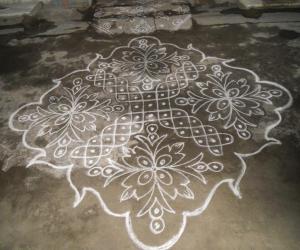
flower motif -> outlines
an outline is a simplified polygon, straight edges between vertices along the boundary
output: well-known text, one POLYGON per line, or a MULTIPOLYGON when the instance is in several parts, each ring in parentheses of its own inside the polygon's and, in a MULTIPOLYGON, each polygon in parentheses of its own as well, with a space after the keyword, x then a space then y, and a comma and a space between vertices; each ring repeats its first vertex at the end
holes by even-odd
POLYGON ((122 60, 113 59, 115 70, 116 71, 128 72, 130 76, 131 75, 135 77, 135 81, 137 82, 141 81, 147 86, 143 89, 151 89, 153 82, 163 75, 171 72, 170 68, 171 65, 180 66, 182 60, 188 59, 188 57, 179 57, 176 51, 170 54, 167 53, 167 48, 155 43, 149 45, 147 39, 140 39, 138 45, 132 45, 129 50, 123 51, 122 60))
POLYGON ((67 154, 69 146, 74 142, 82 142, 86 134, 96 130, 96 122, 98 118, 109 120, 108 112, 113 111, 115 107, 110 106, 111 100, 109 99, 100 102, 98 99, 98 93, 91 94, 87 94, 88 86, 82 86, 83 84, 82 78, 74 78, 72 87, 62 87, 62 94, 59 96, 53 95, 49 96, 46 105, 33 105, 31 113, 18 116, 18 121, 22 124, 30 123, 30 131, 35 131, 37 138, 47 138, 47 148, 55 147, 54 148, 53 156, 57 158, 61 158, 67 154))
POLYGON ((248 83, 246 79, 242 78, 237 80, 230 78, 232 72, 223 73, 219 65, 214 65, 212 68, 213 74, 206 74, 209 79, 206 83, 198 82, 196 84, 200 90, 200 95, 191 91, 187 92, 190 98, 189 101, 193 106, 192 110, 194 114, 204 107, 209 114, 208 119, 209 121, 222 120, 225 122, 224 127, 226 129, 233 127, 237 132, 239 137, 243 139, 248 139, 251 137, 251 133, 249 132, 248 127, 256 127, 255 123, 251 121, 251 116, 261 116, 265 114, 262 104, 272 104, 271 97, 280 97, 283 93, 279 90, 271 89, 263 90, 260 84, 252 88, 248 83))
POLYGON ((96 176, 100 174, 106 179, 103 187, 107 187, 110 183, 122 180, 121 185, 125 188, 120 197, 121 202, 131 199, 141 200, 142 207, 135 216, 140 217, 148 213, 152 219, 149 225, 151 230, 154 234, 158 234, 163 231, 165 223, 163 217, 165 211, 174 215, 175 211, 167 200, 174 200, 179 196, 185 199, 194 199, 194 193, 189 186, 190 182, 190 176, 192 176, 205 185, 207 181, 203 174, 207 171, 218 172, 223 171, 223 164, 219 162, 212 162, 208 164, 202 161, 203 156, 202 152, 192 159, 186 160, 186 154, 181 152, 184 147, 184 143, 180 142, 169 145, 167 144, 163 145, 167 137, 167 134, 158 136, 158 126, 155 124, 151 124, 146 127, 148 136, 140 135, 134 136, 140 144, 129 149, 130 155, 122 158, 120 163, 115 161, 109 160, 110 164, 102 168, 97 166, 90 169, 89 176, 96 176), (160 216, 151 217, 154 207, 160 216), (159 223, 159 228, 154 227, 155 222, 159 223))
POLYGON ((57 97, 52 95, 49 99, 49 104, 46 109, 41 107, 37 107, 37 111, 38 115, 37 120, 33 123, 33 127, 38 124, 42 126, 42 128, 39 132, 38 136, 42 136, 46 134, 60 134, 55 138, 61 138, 66 134, 74 140, 81 140, 84 131, 96 131, 96 125, 95 123, 97 115, 105 119, 109 119, 107 112, 111 109, 109 106, 111 100, 107 100, 101 103, 97 100, 97 94, 92 94, 90 95, 86 94, 87 87, 83 87, 79 84, 75 84, 77 81, 81 82, 81 79, 75 79, 73 88, 64 88, 64 95, 57 97))
MULTIPOLYGON (((140 135, 136 137, 142 145, 134 148, 131 157, 125 157, 123 160, 123 164, 130 166, 134 170, 129 177, 124 180, 123 184, 127 189, 121 194, 121 201, 126 200, 134 196, 139 200, 151 192, 155 192, 155 189, 162 189, 164 193, 173 199, 180 195, 186 198, 191 198, 193 195, 192 191, 187 187, 189 180, 180 170, 181 162, 185 155, 181 151, 185 143, 175 143, 172 145, 161 146, 161 143, 165 140, 166 136, 157 136, 157 126, 152 125, 147 128, 149 130, 155 127, 155 130, 147 137, 140 135), (174 179, 178 179, 178 183, 174 183, 174 179), (178 187, 179 182, 182 186, 178 187), (174 174, 177 178, 173 178, 174 174)), ((195 160, 195 162, 203 157, 199 156, 199 158, 195 160)), ((167 204, 166 209, 170 207, 167 204)), ((120 166, 117 162, 115 164, 120 166)))
MULTIPOLYGON (((41 108, 38 109, 39 114, 42 115, 51 116, 51 121, 53 118, 54 126, 50 126, 50 132, 54 133, 58 132, 62 127, 66 127, 69 129, 78 130, 82 132, 86 130, 90 130, 92 131, 96 129, 95 124, 95 117, 89 113, 90 108, 87 108, 89 97, 90 96, 84 95, 75 100, 71 100, 72 96, 63 96, 58 98, 54 97, 50 98, 50 105, 48 106, 48 110, 41 108)), ((49 120, 45 125, 49 128, 49 120)), ((66 93, 71 94, 67 90, 66 93)))

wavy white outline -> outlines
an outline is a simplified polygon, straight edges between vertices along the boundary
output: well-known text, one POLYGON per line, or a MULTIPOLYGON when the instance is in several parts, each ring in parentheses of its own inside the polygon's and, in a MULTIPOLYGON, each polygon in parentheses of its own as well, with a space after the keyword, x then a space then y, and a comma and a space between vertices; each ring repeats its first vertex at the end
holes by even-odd
POLYGON ((75 191, 75 200, 72 207, 78 206, 85 196, 87 192, 93 193, 98 199, 104 211, 113 216, 121 218, 125 218, 126 227, 130 237, 138 248, 150 250, 163 250, 171 248, 178 240, 184 231, 187 222, 187 218, 199 215, 207 208, 216 191, 222 184, 227 183, 232 192, 239 198, 241 198, 239 187, 239 185, 243 177, 246 172, 247 166, 244 159, 259 153, 266 147, 275 144, 281 144, 280 140, 270 137, 269 134, 272 129, 279 125, 282 120, 280 112, 290 107, 294 101, 289 90, 275 82, 267 81, 262 81, 256 73, 251 70, 245 68, 230 66, 228 63, 232 62, 236 59, 223 59, 215 57, 206 57, 203 52, 193 47, 190 43, 186 49, 170 43, 162 43, 158 38, 151 36, 141 36, 130 40, 127 46, 121 46, 116 48, 106 57, 102 57, 102 55, 97 53, 95 58, 89 63, 86 69, 80 70, 76 70, 58 79, 52 80, 56 85, 42 95, 38 102, 34 102, 23 105, 13 113, 11 115, 9 121, 9 127, 14 131, 23 132, 22 142, 26 148, 38 151, 40 152, 28 163, 27 168, 35 164, 45 164, 56 169, 67 169, 66 176, 70 186, 75 191), (235 152, 234 153, 240 160, 242 165, 240 175, 235 179, 225 179, 219 182, 214 186, 201 206, 191 212, 185 211, 182 212, 182 220, 181 225, 177 233, 173 237, 163 244, 158 246, 150 246, 145 244, 139 240, 133 229, 129 211, 121 214, 115 213, 108 208, 101 196, 95 189, 88 187, 83 187, 81 194, 71 180, 71 174, 73 165, 57 166, 41 160, 37 160, 39 157, 46 156, 45 150, 28 145, 25 138, 26 138, 28 130, 22 130, 18 129, 13 126, 13 119, 20 109, 33 104, 42 104, 42 101, 45 96, 60 85, 62 79, 76 73, 86 71, 90 72, 90 67, 98 58, 107 59, 111 57, 117 49, 126 48, 135 40, 146 38, 155 39, 161 45, 169 45, 182 50, 193 50, 198 52, 202 56, 202 60, 207 59, 216 59, 226 66, 230 68, 245 71, 253 75, 257 83, 272 85, 281 89, 288 95, 289 99, 285 105, 274 109, 275 115, 276 113, 279 119, 265 128, 264 138, 267 142, 254 152, 242 154, 235 152))

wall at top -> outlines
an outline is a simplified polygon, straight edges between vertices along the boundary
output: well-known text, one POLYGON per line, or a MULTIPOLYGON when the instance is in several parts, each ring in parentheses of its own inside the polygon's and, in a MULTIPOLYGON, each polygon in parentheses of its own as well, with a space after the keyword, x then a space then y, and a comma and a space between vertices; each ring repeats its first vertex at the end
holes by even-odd
POLYGON ((31 3, 42 2, 48 5, 53 6, 67 8, 75 7, 88 6, 90 5, 92 0, 0 0, 0 5, 14 4, 23 3, 31 3))
MULTIPOLYGON (((44 3, 58 7, 68 8, 73 7, 88 6, 91 4, 92 0, 0 0, 0 4, 10 4, 25 3, 44 2, 44 3)), ((227 3, 235 3, 238 1, 236 0, 185 0, 195 6, 198 5, 202 5, 202 4, 214 2, 218 4, 229 2, 227 3)), ((114 0, 105 0, 105 2, 108 1, 112 1, 114 0)), ((167 0, 161 0, 164 1, 169 1, 167 0)), ((118 0, 121 2, 122 2, 122 0, 118 0)), ((116 2, 117 3, 118 1, 113 1, 116 2)), ((168 0, 171 1, 173 0, 168 0)))

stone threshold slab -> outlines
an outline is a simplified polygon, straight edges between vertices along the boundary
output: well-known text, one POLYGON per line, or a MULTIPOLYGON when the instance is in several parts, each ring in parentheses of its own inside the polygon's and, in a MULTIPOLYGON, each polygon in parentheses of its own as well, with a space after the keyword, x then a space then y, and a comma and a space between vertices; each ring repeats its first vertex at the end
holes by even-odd
POLYGON ((102 18, 95 21, 92 25, 98 33, 108 34, 109 35, 125 33, 128 34, 148 34, 156 31, 157 30, 166 30, 170 31, 185 30, 189 30, 192 26, 192 18, 191 14, 185 14, 183 15, 166 16, 148 17, 139 17, 117 18, 102 18))
POLYGON ((299 13, 291 12, 266 13, 265 13, 259 18, 248 18, 243 16, 239 14, 227 14, 225 15, 221 13, 221 9, 215 9, 213 10, 208 10, 207 12, 193 15, 192 16, 193 21, 199 25, 208 26, 222 25, 235 24, 246 24, 251 23, 255 24, 264 23, 285 23, 296 22, 296 23, 300 22, 300 17, 299 13))
POLYGON ((164 3, 178 5, 182 4, 186 4, 190 1, 186 0, 169 0, 165 1, 159 0, 96 0, 95 3, 97 6, 102 7, 124 7, 147 6, 151 5, 164 4, 164 3))
POLYGON ((121 16, 133 17, 144 16, 151 16, 162 15, 163 13, 167 13, 175 15, 189 14, 190 13, 190 9, 188 5, 177 5, 169 3, 155 3, 157 4, 147 5, 125 6, 104 7, 98 6, 96 7, 95 16, 99 18, 109 18, 121 16))
POLYGON ((248 9, 262 9, 289 8, 299 8, 300 6, 300 0, 238 0, 238 4, 239 8, 247 10, 248 9))

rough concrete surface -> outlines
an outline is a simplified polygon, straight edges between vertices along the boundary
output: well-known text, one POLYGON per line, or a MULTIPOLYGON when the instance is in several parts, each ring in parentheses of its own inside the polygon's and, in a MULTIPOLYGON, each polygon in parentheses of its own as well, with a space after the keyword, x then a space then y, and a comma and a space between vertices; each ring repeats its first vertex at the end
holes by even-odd
MULTIPOLYGON (((279 249, 299 250, 300 220, 300 101, 300 49, 299 14, 292 13, 287 21, 288 13, 269 13, 251 22, 237 14, 220 12, 213 18, 206 13, 192 14, 193 25, 176 31, 152 29, 149 34, 144 33, 128 34, 119 32, 99 33, 75 11, 46 9, 44 11, 49 18, 30 29, 14 34, 0 35, 0 161, 0 249, 132 249, 145 248, 129 235, 132 230, 145 245, 162 245, 176 233, 181 224, 183 212, 192 210, 211 193, 211 184, 224 180, 229 180, 217 189, 205 210, 197 216, 189 217, 181 237, 170 244, 171 249, 243 249, 279 249), (126 148, 115 149, 100 141, 105 137, 97 137, 104 127, 112 126, 131 112, 134 107, 124 101, 124 110, 109 113, 110 120, 106 120, 105 111, 117 106, 116 99, 95 108, 103 115, 95 120, 85 113, 86 122, 78 134, 83 138, 70 144, 70 148, 102 148, 97 156, 100 163, 88 165, 90 160, 96 159, 83 150, 77 158, 59 154, 63 151, 54 152, 53 146, 46 147, 53 138, 41 127, 56 129, 60 120, 29 117, 30 112, 39 106, 40 114, 47 115, 47 107, 69 109, 66 99, 58 99, 52 96, 68 95, 72 92, 75 96, 87 86, 91 86, 83 97, 97 105, 111 95, 100 78, 104 71, 136 86, 140 80, 141 96, 168 79, 161 76, 167 72, 155 73, 157 69, 169 70, 169 74, 180 80, 184 75, 183 87, 169 109, 179 108, 188 115, 178 122, 184 122, 192 117, 214 127, 235 140, 228 146, 222 140, 216 147, 209 143, 209 136, 205 145, 194 141, 196 136, 184 137, 178 127, 162 126, 160 120, 144 117, 144 123, 131 122, 129 127, 142 124, 143 128, 137 132, 126 133, 126 148), (175 170, 170 178, 178 185, 166 192, 173 192, 177 188, 178 198, 166 200, 177 213, 167 212, 167 204, 155 203, 165 214, 157 220, 150 215, 136 216, 144 203, 144 198, 137 199, 147 188, 142 189, 133 181, 121 179, 113 181, 114 174, 129 170, 123 155, 145 156, 142 150, 137 148, 142 143, 140 135, 147 136, 149 151, 152 138, 159 138, 167 134, 165 148, 173 160, 182 153, 191 158, 203 152, 206 170, 210 173, 197 172, 197 178, 178 177, 175 170), (231 77, 241 80, 232 91, 236 91, 237 86, 247 92, 246 81, 252 88, 252 101, 246 102, 244 107, 257 114, 251 121, 254 127, 245 122, 247 128, 240 131, 238 125, 224 130, 222 119, 208 121, 207 115, 214 107, 202 107, 196 112, 191 112, 193 101, 200 100, 203 93, 215 97, 216 93, 200 92, 200 88, 212 88, 208 75, 218 74, 219 68, 212 65, 221 65, 225 72, 232 71, 231 77), (148 48, 152 43, 159 58, 150 56, 153 64, 142 65, 127 56, 126 51, 138 46, 140 53, 148 48), (128 210, 132 216, 133 230, 126 229, 124 218, 108 215, 100 204, 97 193, 103 195, 104 203, 117 214, 128 210), (265 132, 268 126, 278 122, 279 117, 275 108, 284 106, 281 123, 271 130, 269 136, 282 142, 265 147, 265 132), (244 159, 247 168, 241 180, 237 181, 243 161, 234 156, 234 152, 249 153, 254 150, 260 152, 244 159), (109 155, 101 158, 103 145, 112 150, 109 155), (90 66, 89 71, 72 71, 85 69, 98 54, 102 54, 90 66), (137 72, 144 67, 149 67, 145 78, 137 72), (210 162, 219 162, 221 167, 214 172, 210 162), (256 96, 257 85, 261 85, 264 96, 256 96), (95 192, 80 193, 85 187, 94 188, 95 192), (135 193, 124 193, 125 188, 135 187, 135 193), (45 154, 37 158, 37 148, 44 149, 45 154), (251 134, 250 139, 243 138, 243 134, 246 130, 251 134), (166 223, 162 233, 157 221, 166 223), (95 135, 99 144, 87 140, 95 135), (111 181, 105 190, 103 186, 105 179, 111 181), (236 59, 226 63, 217 58, 236 59), (294 103, 288 108, 289 93, 294 103), (186 106, 179 104, 181 100, 191 102, 186 106), (238 186, 229 186, 232 177, 238 186), (206 61, 199 50, 210 56, 206 61), (95 168, 94 172, 85 173, 87 168, 95 168), (82 200, 75 197, 76 187, 82 200), (263 81, 275 82, 281 85, 274 85, 263 81), (119 202, 122 191, 124 202, 119 202), (60 83, 51 80, 63 78, 60 83), (190 62, 197 66, 192 70, 190 62), (259 76, 261 81, 256 78, 253 71, 259 76), (102 177, 98 179, 99 175, 99 165, 102 177), (159 130, 154 129, 157 122, 159 130), (192 76, 197 71, 200 75, 192 76)), ((169 162, 167 158, 159 159, 155 168, 155 178, 162 178, 157 169, 160 162, 169 162)), ((163 173, 169 176, 170 166, 165 166, 163 173)), ((128 164, 136 166, 133 156, 128 164)), ((146 170, 138 178, 147 178, 146 170)), ((237 96, 236 92, 229 92, 233 95, 228 99, 237 96)), ((190 162, 186 167, 194 167, 190 162)))

